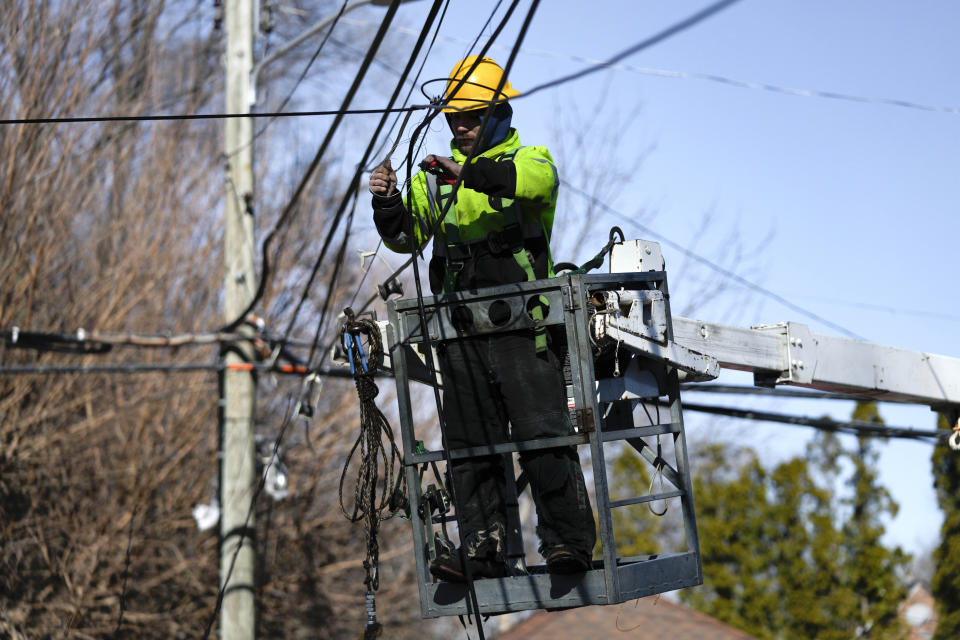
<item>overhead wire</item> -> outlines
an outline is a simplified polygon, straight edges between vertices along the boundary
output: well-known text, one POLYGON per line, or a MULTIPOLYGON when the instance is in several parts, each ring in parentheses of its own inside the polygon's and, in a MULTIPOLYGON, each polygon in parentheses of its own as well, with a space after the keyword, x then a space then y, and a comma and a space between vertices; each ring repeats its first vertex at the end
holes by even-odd
POLYGON ((318 369, 311 372, 306 365, 273 365, 266 363, 237 363, 228 365, 219 363, 114 363, 95 365, 8 365, 0 366, 0 375, 55 374, 101 374, 176 373, 238 371, 252 371, 303 376, 313 373, 325 377, 350 377, 349 373, 336 369, 318 369))
MULTIPOLYGON (((251 338, 246 334, 217 332, 172 334, 138 333, 107 333, 94 330, 80 329, 73 333, 54 332, 27 330, 15 326, 9 329, 0 329, 0 338, 6 347, 37 348, 42 351, 46 345, 77 346, 90 345, 88 350, 103 346, 127 346, 157 348, 176 348, 188 346, 206 346, 251 338)), ((309 347, 312 343, 306 340, 294 339, 277 340, 266 334, 264 340, 271 343, 281 343, 286 346, 309 347)))
MULTIPOLYGON (((288 322, 287 329, 284 334, 288 335, 292 330, 300 311, 309 295, 312 285, 319 270, 322 265, 331 241, 350 199, 356 198, 363 169, 389 116, 384 112, 375 131, 361 159, 357 164, 353 177, 334 217, 320 253, 315 261, 309 277, 297 304, 288 322)), ((443 0, 435 0, 424 23, 421 34, 388 102, 388 106, 395 103, 403 87, 406 78, 416 61, 420 51, 436 17, 443 0)), ((323 313, 320 323, 321 328, 326 318, 323 313)), ((311 349, 311 358, 316 346, 311 349)))
MULTIPOLYGON (((240 325, 263 296, 269 276, 269 248, 273 239, 295 214, 300 198, 313 177, 343 118, 343 114, 337 116, 329 128, 319 148, 291 197, 272 228, 265 238, 261 251, 261 272, 257 289, 252 299, 244 310, 221 330, 229 331, 240 325)), ((368 50, 352 83, 342 101, 341 112, 349 107, 363 80, 381 43, 385 37, 399 5, 399 0, 393 0, 388 7, 380 26, 368 50)), ((340 220, 335 219, 331 234, 340 220)))
MULTIPOLYGON (((645 39, 601 63, 594 68, 582 70, 576 73, 567 75, 537 86, 533 89, 538 91, 578 79, 593 72, 614 64, 628 56, 661 42, 689 28, 740 0, 722 0, 650 37, 645 39)), ((612 213, 628 220, 645 230, 643 226, 574 186, 564 183, 569 188, 592 200, 612 213)), ((423 247, 418 247, 403 264, 383 282, 389 282, 397 277, 422 253, 423 247)), ((683 252, 689 251, 683 247, 648 229, 651 234, 661 238, 664 243, 674 247, 683 252)), ((730 277, 736 278, 740 277, 697 255, 696 259, 707 262, 715 268, 728 273, 730 277)), ((833 327, 849 336, 863 339, 838 325, 825 321, 827 325, 833 327)), ((374 293, 360 309, 361 311, 374 302, 378 296, 374 293)), ((420 125, 414 135, 416 136, 431 118, 429 115, 426 121, 420 125)), ((492 44, 492 38, 480 54, 482 56, 492 44)), ((405 183, 409 184, 411 173, 408 167, 405 183)), ((532 94, 532 90, 528 90, 514 99, 532 94)), ((412 153, 408 153, 407 163, 411 161, 412 153)), ((489 25, 489 18, 483 30, 489 25)))
MULTIPOLYGON (((403 105, 407 106, 414 91, 425 66, 426 62, 429 58, 444 22, 450 3, 446 1, 429 44, 409 90, 403 101, 403 105)), ((383 156, 382 151, 400 119, 401 115, 398 113, 379 147, 372 154, 375 159, 383 156)), ((404 123, 401 127, 390 152, 386 156, 391 156, 399 144, 402 133, 406 126, 406 124, 413 112, 408 110, 404 118, 404 123)))
POLYGON ((657 44, 694 26, 735 4, 741 0, 720 0, 700 11, 637 43, 618 53, 597 65, 591 66, 574 73, 563 76, 528 89, 514 100, 528 97, 546 89, 570 82, 595 73, 641 51, 657 44))
MULTIPOLYGON (((430 334, 428 330, 418 263, 415 258, 418 252, 416 232, 410 231, 410 247, 417 301, 417 309, 420 331, 426 344, 424 350, 427 369, 436 370, 432 352, 430 334)), ((466 557, 465 541, 458 549, 460 565, 464 570, 468 590, 467 613, 476 615, 476 625, 480 640, 484 639, 483 625, 479 617, 480 611, 471 569, 466 557)), ((492 94, 494 98, 500 96, 519 49, 539 4, 539 0, 533 0, 515 40, 514 47, 504 67, 498 85, 492 94)), ((508 8, 500 23, 470 67, 452 87, 448 86, 448 97, 455 94, 482 60, 484 54, 508 22, 518 3, 514 0, 508 8)), ((437 384, 432 384, 444 459, 448 472, 453 473, 453 469, 439 388, 437 384)), ((482 139, 492 115, 492 109, 485 109, 479 128, 477 139, 482 139)), ((445 218, 455 198, 449 198, 432 223, 437 226, 445 218)), ((411 179, 413 145, 411 140, 408 152, 406 185, 409 194, 411 179)), ((415 137, 439 113, 439 109, 434 109, 424 120, 414 133, 415 137)), ((463 504, 458 499, 455 483, 451 481, 448 486, 452 500, 455 505, 463 504)), ((463 165, 468 166, 478 150, 475 145, 466 156, 463 165)), ((464 173, 460 172, 452 187, 452 193, 456 193, 462 182, 464 173)), ((459 508, 454 511, 458 531, 464 532, 459 508)))
POLYGON ((388 109, 378 108, 346 108, 322 110, 306 110, 287 112, 259 112, 231 113, 219 112, 207 114, 157 114, 153 115, 79 116, 33 118, 16 118, 0 119, 0 125, 93 123, 110 122, 136 122, 249 118, 255 119, 270 118, 324 116, 333 116, 340 117, 350 115, 375 115, 385 113, 396 113, 429 109, 429 105, 413 105, 408 107, 388 109))
POLYGON ((334 262, 334 266, 326 289, 327 293, 321 311, 320 319, 317 324, 314 338, 308 358, 308 363, 313 363, 325 326, 325 320, 334 299, 336 284, 345 261, 345 257, 358 200, 358 196, 354 192, 353 205, 349 214, 343 239, 334 262))
POLYGON ((871 422, 850 420, 840 421, 827 417, 798 416, 750 409, 741 409, 683 402, 684 411, 692 411, 758 421, 775 422, 810 427, 823 431, 844 433, 861 436, 935 441, 949 437, 954 431, 945 429, 927 430, 905 427, 890 426, 871 422))
MULTIPOLYGON (((926 104, 911 100, 858 95, 846 93, 814 89, 794 88, 763 82, 742 80, 721 75, 645 67, 624 63, 606 64, 604 60, 549 50, 522 48, 521 53, 525 55, 577 62, 592 65, 602 65, 606 69, 664 78, 708 81, 744 89, 761 90, 800 97, 833 99, 901 107, 921 110, 954 114, 960 114, 960 107, 926 104)), ((440 38, 453 44, 467 44, 470 40, 445 35, 440 38)), ((366 26, 371 23, 363 20, 346 18, 344 21, 357 26, 366 26)), ((413 30, 398 26, 394 31, 408 35, 415 34, 413 30)), ((496 48, 507 49, 498 44, 496 48)))
MULTIPOLYGON (((330 243, 349 200, 353 197, 354 207, 351 211, 345 235, 331 281, 331 290, 343 261, 343 258, 349 238, 350 226, 356 204, 356 191, 365 159, 358 165, 346 194, 343 199, 329 231, 321 253, 317 260, 297 309, 301 307, 304 300, 309 294, 309 289, 314 277, 330 243)), ((403 81, 416 60, 419 51, 428 33, 443 0, 435 0, 424 24, 422 35, 417 44, 389 102, 392 106, 403 85, 403 81)), ((223 600, 224 594, 242 545, 242 539, 234 552, 223 585, 219 590, 214 611, 208 623, 203 638, 208 637, 223 600)), ((388 10, 388 14, 364 62, 364 70, 369 66, 369 62, 374 55, 399 3, 399 0, 393 0, 388 10)), ((268 466, 264 471, 258 484, 257 489, 252 498, 245 522, 249 522, 259 496, 264 486, 268 466)), ((288 414, 275 442, 270 464, 276 459, 278 450, 288 426, 292 420, 288 414)), ((313 352, 319 342, 321 332, 324 324, 323 320, 329 301, 332 296, 328 296, 311 350, 309 362, 313 360, 313 352)), ((301 185, 303 185, 316 166, 332 135, 328 132, 327 138, 316 156, 301 185)), ((293 414, 300 413, 301 405, 312 381, 317 379, 315 375, 309 375, 304 380, 301 400, 293 414)), ((378 128, 366 150, 366 154, 370 153, 376 141, 376 137, 386 121, 389 114, 383 112, 378 128)), ((262 296, 262 289, 268 273, 265 262, 257 297, 262 296)), ((288 336, 292 329, 296 316, 296 310, 284 335, 288 336)), ((302 187, 296 193, 294 198, 284 213, 291 210, 291 206, 302 191, 302 187)), ((241 321, 253 307, 253 302, 238 320, 241 321)), ((263 254, 266 261, 266 247, 263 254)), ((275 229, 279 228, 278 224, 275 229)))
MULTIPOLYGON (((386 118, 385 113, 371 139, 371 142, 366 152, 362 161, 358 163, 358 167, 355 173, 354 180, 349 187, 346 195, 344 196, 345 200, 353 195, 355 196, 354 203, 354 210, 356 206, 356 194, 359 187, 359 181, 363 166, 367 161, 371 154, 371 146, 378 138, 386 118)), ((391 105, 400 88, 409 72, 410 66, 415 60, 422 45, 423 34, 430 31, 427 25, 421 31, 421 36, 407 66, 404 71, 400 73, 400 81, 395 92, 391 99, 391 105)), ((321 256, 315 263, 311 276, 294 312, 293 319, 299 314, 299 310, 308 293, 317 269, 319 268, 325 251, 321 251, 321 256)), ((431 47, 442 24, 443 18, 449 5, 449 0, 445 3, 430 46, 431 47)), ((416 85, 416 79, 418 79, 426 60, 426 55, 423 60, 411 87, 406 96, 404 102, 408 101, 413 89, 416 85)), ((324 325, 326 314, 327 304, 325 304, 318 327, 318 331, 314 339, 318 341, 320 334, 320 330, 324 325)), ((398 135, 398 142, 401 135, 412 112, 408 111, 405 116, 398 135)), ((334 277, 331 281, 327 290, 331 292, 336 281, 336 275, 339 269, 340 262, 339 260, 334 272, 334 277)), ((311 361, 317 346, 316 341, 312 346, 310 360, 311 361)), ((391 156, 396 147, 395 143, 389 155, 391 156)), ((345 236, 344 244, 349 234, 349 224, 348 226, 348 232, 345 236)), ((345 243, 340 252, 341 257, 345 248, 345 243)), ((292 327, 294 321, 291 321, 288 330, 292 327)), ((353 213, 351 210, 350 220, 352 221, 353 213)), ((427 55, 429 55, 430 48, 428 47, 427 55)), ((378 244, 377 252, 379 250, 380 244, 378 244)), ((367 278, 365 272, 363 279, 367 278)), ((355 299, 357 294, 355 293, 353 297, 355 299)), ((328 296, 327 303, 331 299, 328 296)), ((396 119, 399 120, 399 113, 396 119)), ((323 351, 326 353, 329 348, 323 351)), ((397 123, 395 119, 394 125, 397 123)))
POLYGON ((876 398, 867 393, 862 394, 833 392, 777 387, 772 388, 712 383, 680 383, 681 392, 752 395, 801 399, 823 399, 870 402, 883 402, 884 398, 876 398))
MULTIPOLYGON (((339 23, 346 10, 349 0, 344 1, 320 43, 303 69, 292 87, 276 109, 276 112, 282 112, 292 98, 314 63, 317 59, 339 23)), ((266 123, 251 137, 250 144, 257 140, 277 118, 273 117, 266 123)))
MULTIPOLYGON (((740 0, 722 0, 671 26, 615 55, 594 69, 585 69, 575 73, 567 75, 537 86, 533 90, 529 90, 513 99, 529 95, 534 91, 538 91, 578 79, 604 67, 615 63, 626 57, 665 40, 691 27, 740 0)), ((396 277, 400 271, 406 269, 423 250, 422 246, 415 249, 410 257, 386 282, 396 277)), ((415 136, 437 115, 434 110, 418 128, 415 132, 415 136)), ((479 56, 483 56, 492 44, 492 37, 479 56)), ((408 166, 405 184, 409 184, 411 177, 410 167, 408 166)), ((438 219, 442 220, 447 211, 445 209, 438 219)), ((371 296, 370 303, 374 300, 376 296, 371 296)), ((408 164, 412 154, 408 153, 408 164)), ((415 276, 415 281, 419 282, 419 278, 415 276)), ((511 57, 517 54, 513 51, 511 57)), ((458 187, 457 183, 454 188, 458 187)))
MULTIPOLYGON (((413 112, 409 110, 403 117, 403 121, 398 130, 397 125, 400 121, 401 116, 399 112, 384 136, 380 145, 371 154, 373 158, 384 157, 383 150, 395 129, 397 134, 389 151, 385 155, 386 159, 391 157, 401 142, 402 135, 413 112)), ((438 20, 429 44, 424 54, 420 65, 412 81, 402 104, 406 107, 414 91, 442 27, 450 4, 448 0, 444 5, 438 20)), ((378 243, 371 260, 364 272, 353 295, 349 306, 353 307, 361 289, 373 266, 375 258, 377 257, 382 246, 382 238, 378 243)), ((499 1, 493 12, 499 7, 499 1)))

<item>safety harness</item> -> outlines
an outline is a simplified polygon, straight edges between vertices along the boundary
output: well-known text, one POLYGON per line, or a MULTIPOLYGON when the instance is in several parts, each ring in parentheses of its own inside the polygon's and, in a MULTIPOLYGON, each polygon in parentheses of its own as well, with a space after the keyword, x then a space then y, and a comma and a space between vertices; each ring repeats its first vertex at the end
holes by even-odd
MULTIPOLYGON (((540 222, 523 222, 519 206, 514 199, 491 196, 491 205, 502 215, 504 223, 501 230, 489 232, 485 237, 462 241, 455 206, 449 206, 441 227, 433 236, 433 257, 444 261, 444 271, 441 291, 447 292, 455 289, 457 278, 467 263, 485 255, 511 253, 514 259, 526 275, 528 282, 537 279, 531 255, 524 243, 529 240, 542 239, 547 247, 550 242, 540 222)), ((437 215, 454 195, 453 185, 442 181, 434 173, 426 173, 426 192, 431 219, 435 220, 437 215)), ((537 325, 534 330, 537 354, 544 352, 547 347, 545 327, 539 324, 545 319, 545 306, 542 300, 531 309, 531 317, 537 325)), ((511 161, 523 147, 518 147, 503 154, 497 162, 511 161)), ((547 277, 553 276, 549 261, 547 277)))

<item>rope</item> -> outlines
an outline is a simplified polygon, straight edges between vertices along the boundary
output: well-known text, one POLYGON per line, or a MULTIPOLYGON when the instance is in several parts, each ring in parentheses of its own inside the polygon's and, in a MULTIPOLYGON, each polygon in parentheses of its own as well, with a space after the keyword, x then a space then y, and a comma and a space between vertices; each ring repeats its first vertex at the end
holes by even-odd
POLYGON ((378 535, 381 521, 390 517, 403 507, 403 497, 406 490, 403 474, 402 456, 397 446, 388 421, 376 405, 375 400, 379 390, 373 379, 376 370, 382 366, 384 354, 382 338, 378 327, 374 320, 357 318, 349 307, 343 311, 347 319, 341 329, 340 336, 347 353, 360 400, 361 430, 345 462, 339 485, 339 500, 342 513, 351 522, 364 521, 366 526, 366 556, 364 560, 366 595, 366 619, 363 639, 371 639, 378 635, 381 628, 376 618, 375 593, 379 587, 378 563, 379 559, 378 535), (353 508, 348 510, 344 502, 344 486, 350 464, 356 455, 360 464, 354 488, 353 508), (397 466, 396 480, 391 490, 390 481, 397 466), (367 352, 363 348, 361 337, 367 342, 367 352))

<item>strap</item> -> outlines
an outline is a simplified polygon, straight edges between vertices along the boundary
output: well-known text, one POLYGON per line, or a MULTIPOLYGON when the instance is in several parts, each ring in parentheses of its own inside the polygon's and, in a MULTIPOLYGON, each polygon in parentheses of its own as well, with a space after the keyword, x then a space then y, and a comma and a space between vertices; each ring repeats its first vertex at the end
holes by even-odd
MULTIPOLYGON (((537 303, 530 311, 531 316, 535 323, 534 331, 536 351, 539 354, 545 352, 547 348, 546 329, 542 322, 544 319, 544 307, 545 299, 539 295, 537 303)), ((513 256, 521 268, 525 271, 528 281, 532 281, 537 279, 532 265, 525 249, 522 247, 513 252, 513 256)))

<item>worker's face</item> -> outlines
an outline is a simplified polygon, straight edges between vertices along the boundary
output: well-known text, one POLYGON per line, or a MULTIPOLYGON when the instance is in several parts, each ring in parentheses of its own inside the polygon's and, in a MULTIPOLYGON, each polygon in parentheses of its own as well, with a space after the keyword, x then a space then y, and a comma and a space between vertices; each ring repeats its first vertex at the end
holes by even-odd
POLYGON ((448 122, 455 139, 456 144, 461 153, 466 155, 470 153, 478 139, 484 110, 479 108, 478 110, 455 112, 447 115, 448 122))

